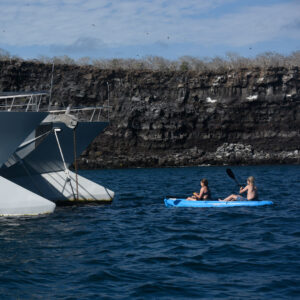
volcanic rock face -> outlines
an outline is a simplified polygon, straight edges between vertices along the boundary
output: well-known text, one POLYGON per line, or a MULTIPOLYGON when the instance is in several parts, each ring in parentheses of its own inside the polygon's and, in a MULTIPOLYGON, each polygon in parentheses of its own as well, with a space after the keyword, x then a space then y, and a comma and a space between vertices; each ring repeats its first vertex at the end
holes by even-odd
MULTIPOLYGON (((159 72, 145 71, 103 70, 90 67, 64 66, 55 66, 53 93, 53 99, 56 104, 95 105, 109 104, 113 107, 110 116, 110 125, 83 154, 79 160, 82 168, 162 166, 175 166, 209 164, 300 163, 300 74, 298 68, 247 69, 227 71, 199 73, 163 71, 159 72)), ((7 91, 38 90, 49 89, 51 66, 42 64, 26 63, 2 62, 0 66, 0 90, 7 91)))

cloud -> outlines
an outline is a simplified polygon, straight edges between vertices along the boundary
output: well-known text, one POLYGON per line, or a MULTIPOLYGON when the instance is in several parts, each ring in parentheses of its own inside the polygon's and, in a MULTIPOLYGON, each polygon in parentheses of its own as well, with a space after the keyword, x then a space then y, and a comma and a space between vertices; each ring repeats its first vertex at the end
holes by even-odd
POLYGON ((107 50, 107 46, 99 39, 88 37, 79 37, 75 42, 68 45, 52 45, 50 49, 54 52, 60 52, 70 54, 79 53, 91 53, 98 50, 107 50))
POLYGON ((289 26, 299 20, 300 16, 300 4, 282 4, 280 5, 251 7, 239 12, 238 14, 231 14, 223 16, 222 18, 215 23, 210 20, 208 24, 210 26, 210 35, 206 36, 207 42, 211 44, 216 44, 220 41, 225 44, 237 46, 243 46, 256 43, 275 40, 273 39, 295 37, 295 33, 300 38, 299 30, 298 30, 289 26))
MULTIPOLYGON (((97 49, 124 47, 139 45, 153 45, 158 43, 164 47, 173 44, 184 44, 191 43, 197 45, 230 45, 238 47, 283 38, 300 38, 299 28, 300 10, 300 3, 286 0, 281 3, 265 5, 261 4, 242 6, 238 0, 151 0, 90 0, 86 1, 76 0, 9 0, 1 0, 0 9, 3 13, 0 22, 0 39, 4 44, 16 46, 29 46, 33 45, 50 46, 54 49, 65 51, 70 53, 91 51, 97 49), (228 7, 235 7, 234 12, 228 13, 228 7)), ((257 1, 253 3, 261 3, 257 1)))
POLYGON ((169 46, 167 42, 163 41, 158 41, 154 44, 160 47, 161 48, 165 49, 169 48, 169 46))

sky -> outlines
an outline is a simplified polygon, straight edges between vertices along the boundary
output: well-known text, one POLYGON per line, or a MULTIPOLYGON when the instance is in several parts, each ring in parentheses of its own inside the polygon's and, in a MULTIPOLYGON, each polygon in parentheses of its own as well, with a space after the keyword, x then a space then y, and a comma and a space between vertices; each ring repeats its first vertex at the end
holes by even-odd
POLYGON ((235 53, 247 57, 252 57, 262 53, 271 51, 286 55, 296 51, 300 50, 300 0, 117 0, 0 0, 0 48, 14 55, 27 59, 45 56, 50 57, 66 55, 75 59, 85 57, 105 59, 110 58, 134 58, 138 59, 147 56, 160 56, 168 59, 175 60, 183 56, 192 56, 200 58, 222 56, 229 52, 235 53))

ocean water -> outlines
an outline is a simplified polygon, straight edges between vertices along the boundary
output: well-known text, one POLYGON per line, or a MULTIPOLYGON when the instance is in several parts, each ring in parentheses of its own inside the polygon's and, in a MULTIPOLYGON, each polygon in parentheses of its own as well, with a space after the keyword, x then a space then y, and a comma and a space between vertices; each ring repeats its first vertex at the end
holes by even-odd
POLYGON ((94 205, 58 207, 52 215, 34 217, 0 218, 0 299, 300 299, 300 166, 247 166, 231 168, 242 183, 250 174, 256 177, 261 199, 270 199, 275 202, 274 206, 219 208, 165 208, 163 201, 165 195, 185 196, 199 190, 199 180, 206 176, 215 199, 237 191, 237 186, 226 174, 225 167, 209 167, 81 171, 81 174, 115 191, 116 197, 111 205, 94 205))

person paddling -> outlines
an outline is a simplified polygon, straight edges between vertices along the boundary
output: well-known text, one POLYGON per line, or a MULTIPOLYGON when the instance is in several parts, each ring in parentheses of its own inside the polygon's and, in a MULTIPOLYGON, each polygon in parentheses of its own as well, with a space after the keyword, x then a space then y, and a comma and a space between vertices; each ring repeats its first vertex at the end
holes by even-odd
POLYGON ((208 186, 208 182, 207 179, 203 178, 200 182, 201 188, 199 193, 194 192, 193 195, 193 196, 187 198, 187 200, 195 201, 200 200, 209 200, 211 199, 211 195, 210 190, 208 186))
POLYGON ((240 186, 240 190, 239 194, 242 194, 247 191, 247 198, 246 198, 242 196, 233 194, 222 200, 223 199, 219 199, 219 201, 245 201, 258 200, 258 193, 257 188, 255 185, 255 179, 253 176, 249 176, 247 180, 247 185, 245 188, 241 187, 240 186))

